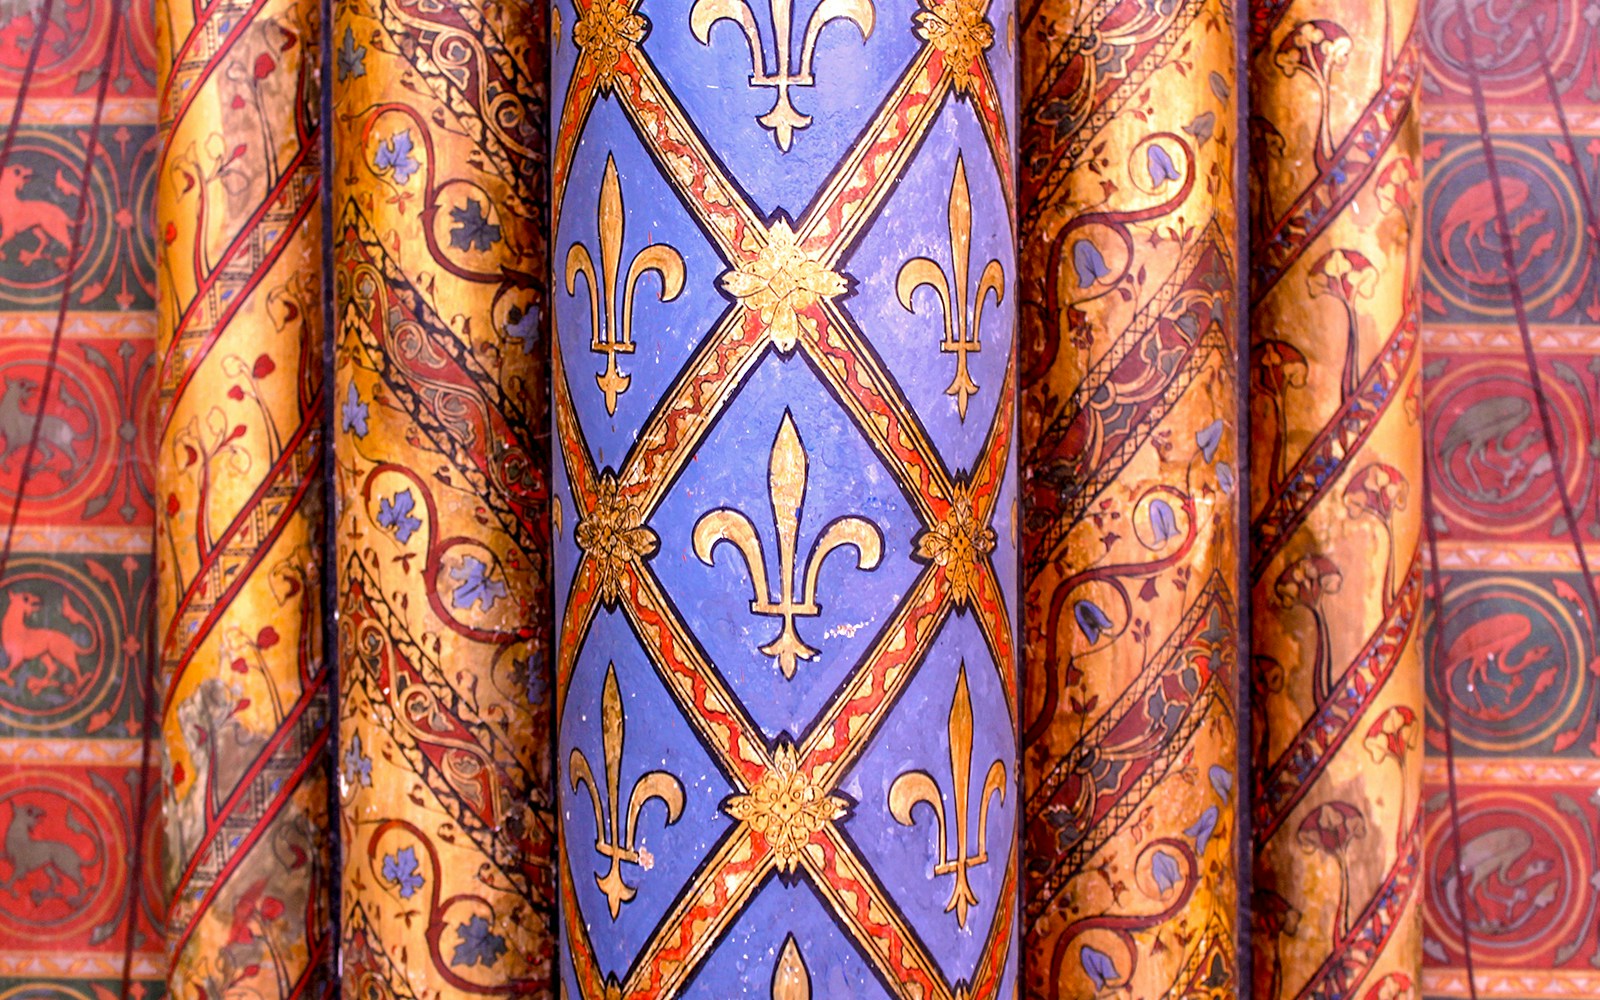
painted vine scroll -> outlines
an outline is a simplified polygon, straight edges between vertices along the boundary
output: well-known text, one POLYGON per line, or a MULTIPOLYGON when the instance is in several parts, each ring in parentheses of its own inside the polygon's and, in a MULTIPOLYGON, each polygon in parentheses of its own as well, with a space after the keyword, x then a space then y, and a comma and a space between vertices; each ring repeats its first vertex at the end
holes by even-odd
POLYGON ((1236 915, 1237 676, 1240 480, 1235 166, 1239 139, 1233 5, 1227 0, 1184 0, 1171 4, 1053 0, 1035 5, 1022 26, 1021 265, 1024 508, 1023 571, 1027 628, 1024 763, 1026 994, 1035 998, 1090 997, 1125 989, 1133 996, 1233 996, 1238 989, 1236 915))
POLYGON ((545 26, 541 4, 356 0, 339 5, 332 25, 334 256, 337 332, 334 382, 340 677, 339 771, 344 987, 350 997, 553 996, 554 827, 547 671, 549 539, 545 428, 545 26))

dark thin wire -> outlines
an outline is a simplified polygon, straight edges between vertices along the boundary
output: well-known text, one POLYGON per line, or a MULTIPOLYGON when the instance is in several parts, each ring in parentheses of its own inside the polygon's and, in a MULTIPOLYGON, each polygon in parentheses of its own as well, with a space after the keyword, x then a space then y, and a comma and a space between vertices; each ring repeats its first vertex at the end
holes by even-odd
MULTIPOLYGON (((38 13, 37 28, 12 109, 9 123, 4 139, 0 144, 0 171, 8 164, 20 124, 22 112, 27 99, 54 5, 54 0, 45 0, 38 13)), ((26 474, 25 469, 23 475, 25 480, 26 474)))
POLYGON ((106 52, 100 68, 101 78, 93 116, 89 127, 82 179, 78 195, 79 201, 73 224, 54 330, 41 382, 38 406, 19 478, 19 485, 9 513, 5 538, 0 545, 0 582, 5 578, 17 525, 37 451, 50 393, 53 387, 73 284, 73 276, 79 264, 83 231, 86 221, 94 162, 100 151, 100 129, 123 4, 117 3, 113 4, 106 52))
MULTIPOLYGON (((86 144, 83 172, 63 276, 63 286, 38 400, 38 406, 8 519, 5 537, 0 544, 0 582, 5 579, 18 522, 38 451, 39 440, 55 378, 76 271, 79 267, 95 162, 100 153, 100 131, 124 7, 123 3, 112 3, 106 47, 99 70, 100 79, 86 144)), ((139 894, 143 879, 143 836, 148 810, 150 700, 146 691, 144 736, 137 801, 133 804, 134 814, 129 877, 125 905, 127 919, 122 978, 122 995, 126 999, 130 994, 133 945, 138 918, 139 894)), ((54 2, 46 0, 41 9, 35 38, 4 141, 0 145, 0 169, 4 168, 13 151, 23 109, 54 2)))
POLYGON ((1470 27, 1464 25, 1461 29, 1471 90, 1480 132, 1485 164, 1492 193, 1508 289, 1516 319, 1531 388, 1547 449, 1553 464, 1553 477, 1564 515, 1574 539, 1576 553, 1593 610, 1600 611, 1600 595, 1578 530, 1575 508, 1563 473, 1564 465, 1549 400, 1538 365, 1518 269, 1498 161, 1491 140, 1487 110, 1470 27))
MULTIPOLYGON (((1462 862, 1463 853, 1454 750, 1453 719, 1454 714, 1450 690, 1439 691, 1443 721, 1452 844, 1455 856, 1454 873, 1458 897, 1461 901, 1461 930, 1470 1000, 1478 1000, 1472 944, 1472 916, 1469 912, 1476 900, 1466 891, 1462 862)), ((1433 628, 1427 630, 1425 663, 1438 664, 1439 624, 1444 603, 1441 567, 1438 554, 1437 532, 1432 516, 1432 478, 1429 462, 1423 462, 1423 505, 1425 530, 1431 569, 1431 596, 1433 607, 1433 628)))
MULTIPOLYGON (((1236 644, 1235 699, 1238 732, 1234 812, 1237 841, 1235 852, 1238 890, 1235 903, 1236 953, 1236 994, 1239 1000, 1251 1000, 1254 994, 1252 914, 1256 850, 1252 798, 1254 769, 1266 763, 1254 759, 1255 747, 1252 662, 1253 628, 1251 570, 1254 560, 1248 485, 1254 470, 1249 444, 1252 437, 1248 386, 1251 357, 1251 228, 1248 210, 1235 212, 1234 338, 1235 344, 1236 425, 1238 432, 1235 529, 1240 557, 1233 583, 1238 611, 1236 644)), ((1235 136, 1248 137, 1253 92, 1250 83, 1250 17, 1242 7, 1234 19, 1235 61, 1235 136)), ((1247 142, 1244 154, 1234 157, 1233 191, 1243 194, 1248 207, 1249 153, 1247 142)))
MULTIPOLYGON (((1543 46, 1536 46, 1539 56, 1540 66, 1552 107, 1556 115, 1564 142, 1571 158, 1573 180, 1583 206, 1587 239, 1579 240, 1584 255, 1593 256, 1600 241, 1600 214, 1597 210, 1587 175, 1576 165, 1581 162, 1577 148, 1552 70, 1548 53, 1543 46)), ((1568 513, 1568 528, 1574 547, 1582 560, 1584 545, 1578 522, 1568 513)), ((1591 636, 1595 644, 1592 648, 1600 648, 1600 636, 1595 633, 1596 619, 1600 617, 1600 601, 1591 608, 1591 636)), ((1593 440, 1595 428, 1589 427, 1578 438, 1583 441, 1593 440)), ((1563 482, 1561 466, 1555 465, 1554 474, 1558 482, 1563 482)), ((1595 704, 1595 718, 1600 724, 1600 699, 1595 704)))
MULTIPOLYGON (((1565 480, 1561 449, 1533 342, 1517 264, 1502 181, 1490 131, 1488 115, 1468 8, 1463 4, 1458 32, 1463 44, 1465 67, 1475 110, 1488 178, 1490 182, 1503 263, 1530 384, 1552 468, 1555 486, 1567 522, 1590 602, 1591 613, 1600 612, 1600 597, 1579 532, 1575 509, 1565 480)), ((1458 891, 1462 900, 1463 941, 1471 996, 1476 1000, 1477 992, 1470 950, 1470 901, 1462 891, 1460 810, 1454 752, 1453 713, 1448 690, 1441 699, 1444 711, 1447 768, 1458 891)), ((1436 579, 1440 569, 1437 558, 1435 531, 1430 522, 1428 529, 1436 579)), ((1559 107, 1559 99, 1552 90, 1551 99, 1559 107)))

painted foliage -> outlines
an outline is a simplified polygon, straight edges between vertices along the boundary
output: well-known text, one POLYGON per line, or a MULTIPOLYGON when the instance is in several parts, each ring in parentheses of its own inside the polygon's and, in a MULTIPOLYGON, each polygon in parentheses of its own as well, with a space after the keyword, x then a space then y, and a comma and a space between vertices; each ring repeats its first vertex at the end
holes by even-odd
POLYGON ((320 298, 321 245, 317 5, 305 0, 223 1, 203 6, 158 2, 155 14, 163 74, 159 96, 164 145, 157 177, 158 283, 156 637, 160 661, 170 989, 182 997, 324 995, 332 985, 331 844, 326 765, 330 736, 328 665, 323 652, 322 543, 324 362, 320 298))
POLYGON ((334 386, 340 663, 341 934, 346 995, 364 997, 553 996, 554 824, 547 671, 549 547, 545 387, 545 32, 542 5, 355 1, 338 5, 332 26, 335 337, 334 386))
POLYGON ((1017 986, 1016 750, 1013 154, 1015 20, 1005 0, 698 0, 694 3, 562 0, 554 5, 554 313, 556 704, 561 833, 561 982, 572 997, 1009 997, 1017 986))
POLYGON ((1420 547, 1422 466, 1418 300, 1419 149, 1417 17, 1415 3, 1257 2, 1250 23, 1252 86, 1251 460, 1251 573, 1255 868, 1252 907, 1256 994, 1265 998, 1415 995, 1420 964, 1422 700, 1420 547))
POLYGON ((1230 3, 1206 0, 1160 5, 1069 0, 1036 4, 1022 28, 1021 246, 1026 694, 1023 701, 1026 991, 1032 998, 1087 997, 1124 989, 1137 996, 1236 994, 1236 842, 1239 501, 1237 270, 1235 10, 1230 3))
POLYGON ((163 989, 157 769, 149 741, 152 473, 147 420, 155 382, 153 180, 156 160, 155 45, 149 5, 39 0, 0 8, 0 519, 0 889, 0 993, 7 996, 156 997, 163 989))

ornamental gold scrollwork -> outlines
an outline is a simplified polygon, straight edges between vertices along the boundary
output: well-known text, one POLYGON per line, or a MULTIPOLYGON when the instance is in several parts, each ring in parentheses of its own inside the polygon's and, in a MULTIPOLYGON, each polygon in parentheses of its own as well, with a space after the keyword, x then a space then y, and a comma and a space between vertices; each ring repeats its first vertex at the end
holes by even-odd
POLYGON ((721 287, 756 317, 767 331, 774 346, 782 353, 793 352, 803 332, 816 335, 815 319, 806 313, 822 303, 843 294, 848 288, 847 279, 804 248, 787 220, 778 218, 768 231, 765 245, 724 273, 720 280, 721 287))
POLYGON ((994 27, 984 16, 985 0, 922 0, 925 9, 915 16, 918 35, 944 56, 954 91, 958 93, 970 93, 974 84, 973 64, 994 42, 994 27))
MULTIPOLYGON (((609 92, 612 88, 618 67, 628 50, 643 40, 650 23, 633 9, 635 0, 594 0, 586 12, 581 13, 573 31, 574 42, 582 50, 592 54, 599 90, 609 92)), ((553 22, 559 31, 559 7, 552 4, 553 22)))
POLYGON ((606 896, 612 920, 617 919, 622 904, 633 899, 637 890, 622 879, 621 868, 623 863, 643 865, 645 860, 636 845, 638 819, 643 806, 652 799, 661 800, 667 811, 665 826, 677 822, 684 806, 684 788, 677 777, 663 770, 653 770, 641 776, 629 792, 626 815, 621 812, 620 784, 625 721, 614 664, 609 664, 603 686, 601 724, 607 799, 603 805, 591 765, 581 749, 574 748, 569 758, 570 786, 575 793, 581 783, 587 785, 592 802, 596 824, 595 851, 611 861, 607 874, 595 874, 596 884, 606 896))
MULTIPOLYGON (((640 523, 637 505, 624 496, 614 474, 603 474, 597 486, 594 506, 589 515, 579 520, 574 531, 574 542, 592 560, 600 600, 608 607, 616 607, 624 592, 624 579, 630 562, 654 555, 659 550, 659 538, 656 532, 640 523)), ((558 534, 560 529, 560 509, 557 505, 552 512, 553 524, 558 534)))
POLYGON ((980 336, 985 299, 992 292, 997 306, 1004 300, 1004 270, 998 259, 991 259, 985 264, 969 307, 967 295, 971 253, 972 216, 970 194, 963 159, 958 155, 950 192, 947 217, 953 275, 947 274, 939 264, 926 257, 913 258, 902 265, 897 278, 897 293, 903 308, 915 314, 913 297, 917 289, 927 286, 938 295, 944 318, 944 335, 940 345, 941 353, 956 354, 956 373, 945 393, 956 398, 959 417, 964 423, 969 397, 979 391, 969 372, 967 355, 981 351, 980 336))
POLYGON ((969 870, 987 863, 987 816, 991 798, 997 794, 1004 803, 1007 770, 999 759, 990 764, 979 798, 978 826, 974 845, 969 837, 968 811, 973 743, 973 712, 964 663, 960 664, 948 725, 956 845, 952 856, 948 836, 951 816, 947 815, 943 797, 935 779, 923 770, 906 771, 895 778, 889 789, 889 809, 896 820, 904 826, 914 826, 913 808, 922 803, 931 808, 937 823, 937 849, 939 858, 933 870, 935 875, 953 874, 955 879, 945 912, 955 912, 959 926, 965 929, 968 910, 979 902, 969 883, 969 870))
POLYGON ((833 550, 849 544, 856 549, 858 570, 869 571, 877 567, 882 551, 882 534, 876 525, 860 516, 845 516, 830 523, 813 545, 806 562, 798 571, 804 575, 798 600, 795 593, 797 541, 808 477, 808 458, 790 413, 786 408, 769 457, 769 493, 779 545, 781 595, 773 601, 763 549, 754 525, 747 515, 733 508, 718 508, 702 515, 695 525, 692 539, 697 557, 708 566, 714 566, 714 551, 719 542, 730 541, 744 557, 754 589, 750 609, 756 615, 783 618, 782 633, 759 651, 777 658, 786 679, 793 679, 798 659, 814 659, 820 652, 803 641, 796 630, 795 618, 819 616, 821 610, 816 600, 819 574, 823 562, 833 550))
POLYGON ((771 767, 744 793, 731 796, 724 805, 725 812, 761 835, 770 847, 779 872, 792 875, 810 850, 815 861, 817 853, 812 839, 826 827, 845 816, 850 804, 841 797, 828 794, 827 789, 803 771, 793 743, 782 743, 776 750, 771 767))
POLYGON ((615 415, 618 397, 630 387, 631 376, 619 370, 617 354, 633 354, 634 296, 641 278, 653 271, 661 281, 660 301, 669 302, 677 298, 684 287, 686 276, 685 260, 677 249, 667 244, 650 244, 635 254, 619 287, 617 279, 625 233, 624 208, 614 159, 608 155, 602 181, 597 216, 601 264, 598 278, 589 248, 578 242, 569 247, 566 265, 567 294, 575 296, 579 274, 589 283, 592 333, 590 351, 606 356, 606 369, 595 378, 605 400, 608 415, 615 415))
POLYGON ((969 487, 961 487, 958 492, 947 516, 919 535, 915 541, 915 556, 939 568, 944 574, 952 603, 957 608, 969 607, 982 572, 983 561, 996 549, 997 534, 989 524, 979 522, 969 487))
POLYGON ((852 22, 861 33, 864 43, 872 35, 876 13, 873 0, 821 0, 806 24, 797 67, 791 68, 793 0, 768 0, 777 50, 772 71, 765 70, 765 51, 750 0, 696 0, 690 11, 690 26, 696 38, 704 45, 710 46, 710 29, 720 20, 733 21, 741 27, 751 55, 752 71, 749 81, 751 87, 775 88, 776 97, 773 109, 756 120, 774 133, 779 148, 785 152, 791 148, 794 130, 808 127, 813 117, 799 112, 790 101, 790 87, 814 87, 813 59, 820 32, 832 21, 852 22))

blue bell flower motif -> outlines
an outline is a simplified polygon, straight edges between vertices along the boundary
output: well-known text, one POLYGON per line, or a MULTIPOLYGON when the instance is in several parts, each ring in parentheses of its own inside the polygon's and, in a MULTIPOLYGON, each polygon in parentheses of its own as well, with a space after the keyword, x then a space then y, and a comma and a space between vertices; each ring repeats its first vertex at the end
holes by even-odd
POLYGON ((1085 638, 1091 643, 1096 642, 1103 633, 1113 628, 1113 623, 1102 609, 1090 601, 1082 600, 1077 602, 1074 608, 1074 617, 1085 638))

